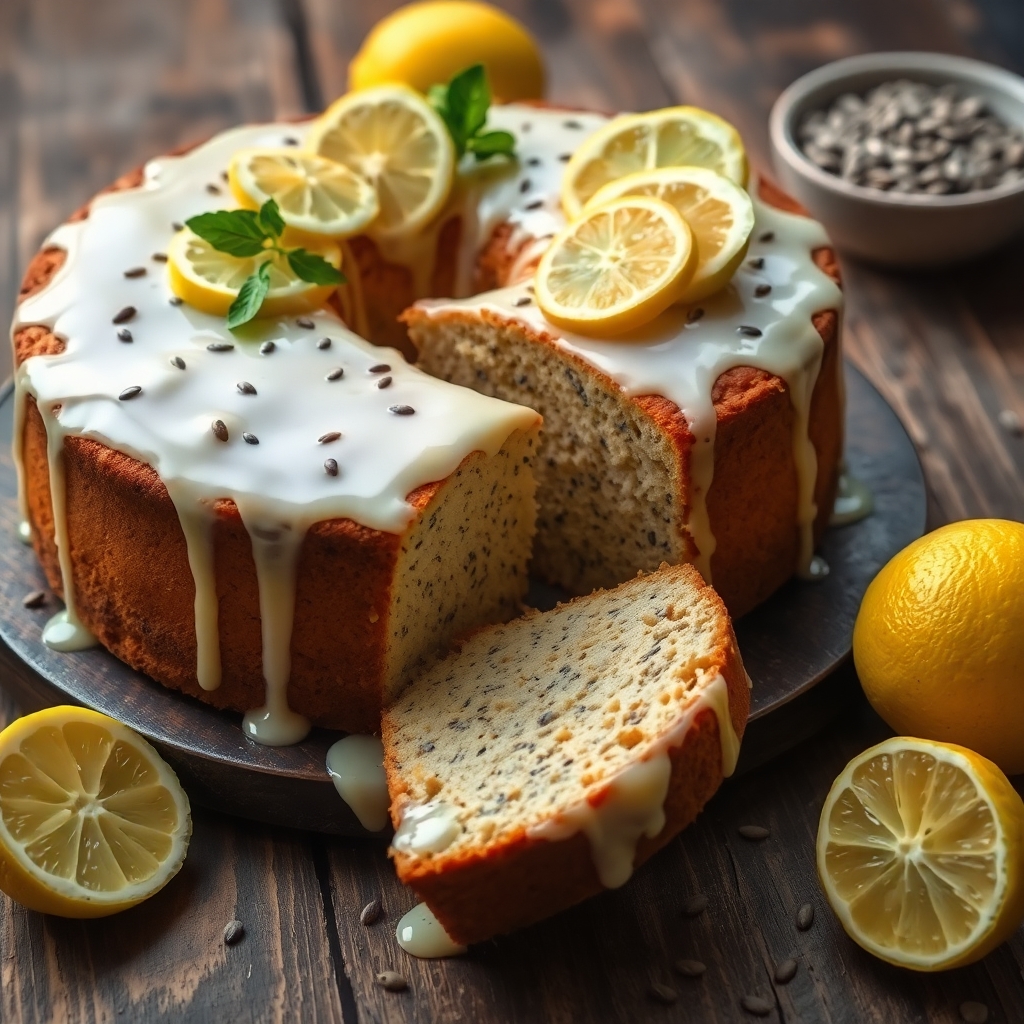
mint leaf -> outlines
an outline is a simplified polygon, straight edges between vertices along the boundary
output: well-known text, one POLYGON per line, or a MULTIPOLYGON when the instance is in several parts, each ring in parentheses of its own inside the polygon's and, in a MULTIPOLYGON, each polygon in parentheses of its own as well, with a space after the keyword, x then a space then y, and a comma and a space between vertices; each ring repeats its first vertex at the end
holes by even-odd
POLYGON ((428 102, 443 118, 446 116, 448 87, 446 84, 436 83, 429 87, 426 95, 428 102))
POLYGON ((188 219, 185 224, 197 235, 205 240, 217 250, 239 257, 250 257, 261 253, 268 235, 258 220, 258 215, 252 210, 229 210, 212 212, 198 215, 188 219))
POLYGON ((285 223, 280 213, 278 205, 274 199, 270 197, 260 209, 257 216, 259 224, 268 235, 279 238, 285 229, 285 223))
POLYGON ((287 257, 290 267, 299 278, 306 282, 320 285, 339 284, 344 283, 345 277, 340 271, 321 257, 309 252, 303 248, 297 248, 288 252, 287 257))
POLYGON ((515 144, 515 138, 510 132, 498 130, 476 135, 467 141, 467 150, 475 155, 478 161, 496 155, 514 156, 515 144))
POLYGON ((257 315, 270 288, 270 269, 269 260, 261 263, 257 271, 247 278, 229 309, 226 324, 231 331, 252 319, 257 315))

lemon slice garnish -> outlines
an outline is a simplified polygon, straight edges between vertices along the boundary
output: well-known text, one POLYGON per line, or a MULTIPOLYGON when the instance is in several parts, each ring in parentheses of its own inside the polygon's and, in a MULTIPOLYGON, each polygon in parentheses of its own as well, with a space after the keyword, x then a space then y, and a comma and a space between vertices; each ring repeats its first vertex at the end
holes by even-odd
POLYGON ((825 893, 848 934, 865 949, 892 964, 925 971, 961 966, 981 958, 1012 934, 1024 916, 1024 803, 997 766, 966 748, 934 741, 897 737, 874 746, 851 761, 832 786, 822 811, 817 838, 817 867, 825 893))
POLYGON ((679 301, 684 302, 697 301, 721 289, 729 281, 745 255, 754 223, 753 203, 746 191, 715 171, 698 167, 666 167, 648 171, 642 171, 608 183, 588 201, 587 208, 627 195, 649 195, 666 201, 680 212, 692 230, 696 240, 698 256, 697 268, 679 301))
POLYGON ((747 160, 741 138, 733 126, 710 112, 694 107, 682 106, 617 117, 584 141, 568 163, 563 177, 562 204, 569 218, 578 216, 584 204, 602 187, 609 182, 635 172, 669 166, 700 166, 716 171, 743 187, 747 178, 747 160))
MULTIPOLYGON (((322 307, 335 289, 336 285, 317 285, 303 281, 293 272, 286 258, 269 250, 254 257, 237 257, 218 250, 186 227, 174 235, 167 251, 171 290, 191 306, 212 315, 225 316, 246 279, 264 262, 270 263, 270 289, 259 312, 260 316, 275 316, 307 312, 322 307)), ((315 241, 309 240, 305 246, 308 251, 320 256, 334 267, 341 266, 341 252, 337 244, 327 240, 315 241)))
POLYGON ((585 335, 608 336, 622 333, 648 322, 677 300, 696 268, 697 254, 691 230, 675 208, 658 198, 625 197, 589 209, 555 237, 539 263, 535 276, 535 297, 539 307, 551 323, 585 335))
POLYGON ((36 911, 67 917, 101 917, 132 907, 160 890, 181 869, 191 834, 190 803, 171 768, 143 738, 109 717, 84 708, 65 706, 50 708, 15 721, 0 733, 0 888, 18 902, 36 911))
POLYGON ((236 198, 243 207, 258 209, 271 197, 276 201, 282 218, 289 227, 310 235, 343 238, 359 233, 377 216, 379 205, 374 187, 346 166, 316 155, 289 149, 246 149, 235 153, 229 165, 229 183, 236 198))
POLYGON ((455 162, 454 144, 443 121, 422 96, 405 86, 393 84, 348 94, 331 105, 315 123, 307 139, 307 150, 338 162, 370 182, 376 190, 380 211, 369 233, 383 239, 412 234, 432 219, 442 208, 451 188, 455 162))

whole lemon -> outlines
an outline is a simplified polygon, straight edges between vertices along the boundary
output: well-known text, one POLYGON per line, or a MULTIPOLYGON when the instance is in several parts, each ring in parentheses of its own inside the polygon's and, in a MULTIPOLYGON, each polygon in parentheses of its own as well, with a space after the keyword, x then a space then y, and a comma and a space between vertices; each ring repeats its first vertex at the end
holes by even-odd
POLYGON ((865 693, 876 711, 897 733, 956 743, 983 754, 1010 775, 1024 772, 1024 524, 1002 520, 971 520, 951 524, 923 537, 896 555, 879 573, 866 591, 854 628, 853 657, 865 693))
POLYGON ((402 82, 424 93, 434 83, 446 83, 461 70, 478 63, 485 65, 494 98, 504 102, 542 98, 544 91, 544 68, 537 44, 523 26, 507 14, 487 4, 465 0, 427 0, 402 7, 379 22, 368 35, 349 67, 349 85, 353 91, 391 82, 402 82))

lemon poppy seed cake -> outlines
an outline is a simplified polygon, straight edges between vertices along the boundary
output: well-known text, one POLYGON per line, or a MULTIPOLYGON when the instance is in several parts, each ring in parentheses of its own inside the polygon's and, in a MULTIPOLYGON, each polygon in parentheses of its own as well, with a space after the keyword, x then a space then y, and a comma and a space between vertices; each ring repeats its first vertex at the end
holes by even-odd
MULTIPOLYGON (((576 594, 621 582, 662 563, 694 562, 737 615, 763 599, 809 560, 830 511, 841 447, 842 401, 837 274, 824 232, 769 189, 754 201, 751 251, 719 291, 694 304, 670 306, 649 324, 611 341, 578 336, 545 320, 532 295, 529 275, 565 221, 560 190, 573 155, 611 124, 605 116, 512 104, 491 107, 487 127, 515 136, 516 157, 452 164, 450 190, 399 193, 359 153, 359 132, 330 110, 315 124, 235 128, 186 153, 153 161, 52 235, 29 269, 13 328, 17 373, 17 439, 23 514, 51 585, 68 603, 47 642, 70 649, 97 638, 115 654, 160 682, 246 715, 247 733, 266 742, 293 741, 313 723, 352 730, 374 731, 382 704, 428 656, 466 630, 512 617, 525 593, 528 569, 576 594), (294 279, 284 255, 225 261, 181 227, 190 217, 236 205, 230 190, 259 193, 238 162, 265 151, 301 153, 365 171, 380 210, 347 241, 315 241, 290 227, 275 244, 303 245, 349 278, 339 290, 294 279), (263 318, 230 332, 222 318, 242 279, 262 262, 267 292, 263 318), (416 367, 383 341, 407 346, 406 327, 420 356, 416 367), (437 206, 430 217, 403 216, 417 201, 437 206)), ((344 97, 345 112, 363 106, 430 108, 389 86, 380 94, 344 97)), ((335 172, 338 208, 359 202, 366 189, 335 172)), ((409 131, 418 159, 446 165, 438 146, 409 131)))

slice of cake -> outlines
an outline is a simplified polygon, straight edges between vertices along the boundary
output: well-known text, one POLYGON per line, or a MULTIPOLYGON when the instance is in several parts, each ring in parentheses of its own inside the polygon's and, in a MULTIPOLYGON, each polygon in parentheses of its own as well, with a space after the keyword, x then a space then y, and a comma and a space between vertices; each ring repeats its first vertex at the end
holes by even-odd
POLYGON ((454 940, 465 945, 522 927, 627 880, 634 869, 693 820, 735 764, 749 708, 749 684, 723 602, 691 565, 680 565, 639 577, 620 586, 502 625, 481 629, 419 678, 384 712, 383 735, 395 833, 391 852, 400 878, 417 892, 454 940))

